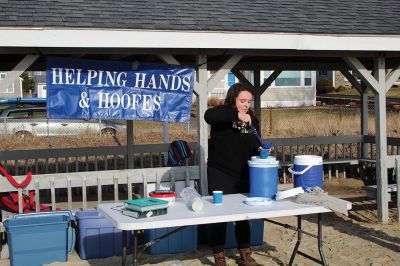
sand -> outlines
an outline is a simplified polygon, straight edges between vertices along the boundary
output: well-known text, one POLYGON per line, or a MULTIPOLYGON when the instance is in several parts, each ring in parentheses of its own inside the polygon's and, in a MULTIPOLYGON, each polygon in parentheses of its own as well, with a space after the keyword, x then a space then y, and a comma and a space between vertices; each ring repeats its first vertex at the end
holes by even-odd
MULTIPOLYGON (((352 179, 340 179, 326 182, 325 189, 328 193, 353 202, 353 207, 348 216, 336 213, 323 214, 323 248, 328 265, 369 265, 373 266, 384 265, 400 265, 400 224, 394 220, 397 214, 394 203, 390 204, 390 214, 391 218, 389 224, 384 225, 377 222, 375 201, 366 199, 365 194, 361 188, 363 184, 361 181, 352 179)), ((264 265, 287 265, 297 239, 294 231, 269 223, 265 223, 264 230, 264 244, 253 249, 255 260, 264 265)), ((213 265, 213 259, 211 251, 206 245, 200 245, 197 251, 182 254, 152 255, 143 254, 140 258, 140 265, 185 265, 189 266, 204 265, 213 265)), ((92 265, 104 266, 115 265, 121 265, 121 257, 114 257, 102 259, 82 260, 74 253, 69 256, 68 263, 52 263, 53 266, 92 265)), ((300 250, 318 258, 317 240, 304 235, 300 250)), ((303 217, 303 229, 316 233, 316 215, 303 217)), ((237 265, 238 256, 236 250, 227 250, 228 265, 237 265)), ((294 261, 294 265, 319 265, 314 262, 297 255, 294 261)), ((286 217, 273 220, 295 226, 297 222, 296 217, 286 217)), ((0 266, 10 265, 8 260, 1 260, 0 266)), ((128 257, 128 265, 132 263, 131 256, 128 257)))

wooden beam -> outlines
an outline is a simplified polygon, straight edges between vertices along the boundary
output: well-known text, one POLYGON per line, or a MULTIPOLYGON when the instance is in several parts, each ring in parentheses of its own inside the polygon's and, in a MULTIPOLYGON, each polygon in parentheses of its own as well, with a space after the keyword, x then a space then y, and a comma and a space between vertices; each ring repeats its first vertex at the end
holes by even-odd
POLYGON ((396 194, 397 198, 397 220, 399 224, 400 222, 400 187, 400 170, 399 165, 400 167, 399 161, 400 157, 396 157, 395 162, 395 172, 396 178, 397 190, 396 194))
MULTIPOLYGON (((245 61, 241 61, 235 66, 241 70, 251 70, 257 67, 263 70, 274 70, 279 69, 284 71, 287 70, 291 71, 302 70, 338 70, 342 68, 349 68, 343 61, 337 62, 320 62, 313 60, 308 60, 300 62, 287 61, 291 59, 276 61, 272 59, 263 61, 260 59, 255 58, 251 61, 247 56, 245 61)), ((220 66, 220 62, 214 62, 208 63, 208 69, 211 70, 218 68, 220 66)))
POLYGON ((164 53, 162 54, 158 54, 159 57, 168 64, 179 65, 181 64, 170 54, 166 54, 164 53))
POLYGON ((252 88, 254 88, 253 85, 235 66, 231 71, 238 79, 240 83, 244 84, 246 86, 252 88))
POLYGON ((400 64, 398 67, 394 69, 389 73, 386 76, 386 92, 393 86, 394 82, 396 82, 400 77, 400 64))
MULTIPOLYGON (((168 64, 179 65, 181 64, 170 54, 162 53, 164 54, 158 54, 158 55, 162 60, 168 64)), ((195 79, 194 83, 194 87, 193 91, 198 95, 198 91, 197 90, 199 84, 195 79)))
POLYGON ((39 57, 39 55, 27 54, 12 70, 12 71, 7 72, 7 76, 4 80, 0 80, 0 92, 5 92, 6 89, 13 84, 14 81, 19 78, 24 71, 39 57))
POLYGON ((212 77, 210 77, 207 83, 208 91, 209 94, 215 87, 231 70, 242 58, 244 56, 240 55, 232 55, 223 65, 212 77))
POLYGON ((347 79, 356 89, 360 94, 361 95, 363 91, 363 90, 362 86, 354 76, 346 69, 341 69, 340 71, 347 79))
MULTIPOLYGON (((365 136, 368 135, 368 118, 369 114, 368 99, 368 95, 369 89, 367 85, 362 81, 361 82, 361 87, 362 91, 360 97, 361 118, 361 135, 365 136)), ((368 147, 368 143, 363 142, 361 145, 361 154, 362 158, 368 158, 368 151, 369 153, 368 147)), ((343 70, 346 71, 348 70, 343 70)))
POLYGON ((131 54, 115 54, 110 56, 109 55, 108 60, 121 60, 127 57, 131 56, 131 54))
POLYGON ((134 167, 134 137, 133 124, 133 120, 126 120, 126 131, 127 137, 126 142, 127 140, 127 163, 128 169, 133 169, 134 167))
POLYGON ((208 195, 207 172, 208 146, 208 126, 203 118, 206 110, 207 110, 207 102, 208 94, 207 81, 208 77, 207 64, 207 56, 203 54, 197 56, 197 80, 199 85, 198 89, 197 106, 198 130, 198 134, 199 142, 198 140, 199 164, 199 170, 201 191, 202 195, 208 195))
MULTIPOLYGON (((196 48, 156 48, 112 47, 93 47, 89 48, 77 47, 43 47, 39 48, 35 47, 0 47, 0 54, 33 54, 39 52, 45 55, 51 54, 55 55, 66 54, 75 54, 80 53, 96 55, 113 54, 138 54, 147 55, 157 53, 185 54, 190 55, 196 55, 200 49, 196 48)), ((342 51, 322 50, 318 51, 270 49, 231 49, 227 50, 225 48, 221 49, 206 49, 202 50, 209 56, 225 54, 227 55, 238 54, 257 57, 262 56, 293 57, 295 58, 302 57, 327 58, 338 57, 338 58, 352 56, 370 58, 377 56, 378 52, 374 51, 342 51)), ((386 53, 388 58, 400 56, 400 52, 396 51, 388 51, 386 53)))
POLYGON ((359 58, 353 57, 345 57, 344 60, 350 67, 351 69, 359 75, 362 80, 374 90, 377 90, 375 89, 379 87, 378 82, 358 59, 359 58))
POLYGON ((266 90, 279 75, 281 74, 282 70, 275 70, 268 78, 268 79, 264 81, 264 82, 260 88, 260 95, 262 95, 266 90))
MULTIPOLYGON (((261 79, 260 74, 261 70, 259 68, 255 68, 253 71, 254 75, 254 110, 258 119, 259 119, 260 123, 259 125, 261 130, 261 121, 262 123, 261 114, 261 97, 262 93, 260 87, 260 81, 261 79)), ((257 132, 260 134, 261 134, 261 132, 257 132)))
MULTIPOLYGON (((170 54, 159 54, 159 57, 168 64, 176 65, 180 65, 180 63, 170 54)), ((164 121, 163 123, 162 121, 163 129, 163 142, 165 143, 169 143, 169 123, 164 121)), ((168 160, 167 154, 165 153, 164 159, 164 163, 167 164, 168 160)), ((195 90, 195 88, 192 89, 195 90)))
POLYGON ((387 156, 387 152, 386 111, 386 88, 385 84, 386 80, 385 67, 385 60, 384 56, 379 56, 375 61, 374 74, 377 81, 377 87, 374 88, 377 92, 375 96, 375 124, 376 132, 375 136, 376 146, 376 168, 377 190, 377 198, 378 220, 383 223, 388 223, 389 216, 387 192, 388 188, 387 187, 388 183, 387 176, 387 164, 386 160, 387 156))

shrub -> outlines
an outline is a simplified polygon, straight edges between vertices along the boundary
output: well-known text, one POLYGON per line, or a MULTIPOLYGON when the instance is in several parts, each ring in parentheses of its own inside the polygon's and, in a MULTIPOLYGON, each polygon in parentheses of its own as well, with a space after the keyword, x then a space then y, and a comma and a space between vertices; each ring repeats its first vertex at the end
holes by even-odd
POLYGON ((332 84, 332 81, 331 81, 326 78, 321 78, 316 84, 316 88, 318 93, 323 94, 324 94, 335 91, 335 89, 332 84))
POLYGON ((350 90, 351 88, 347 86, 341 85, 336 88, 337 92, 340 92, 350 90))
POLYGON ((328 88, 327 86, 325 90, 327 91, 324 93, 328 93, 337 92, 336 88, 332 86, 328 86, 328 88))
POLYGON ((220 99, 216 97, 210 97, 208 100, 208 106, 212 107, 215 106, 222 105, 224 103, 224 99, 220 99))

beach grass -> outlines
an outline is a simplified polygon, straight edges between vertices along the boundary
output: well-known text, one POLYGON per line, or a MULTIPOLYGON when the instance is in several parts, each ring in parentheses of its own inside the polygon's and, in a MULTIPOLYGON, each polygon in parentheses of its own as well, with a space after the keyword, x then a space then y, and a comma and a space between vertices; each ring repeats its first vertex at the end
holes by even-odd
MULTIPOLYGON (((361 94, 355 89, 351 89, 349 90, 341 91, 337 92, 333 92, 329 93, 329 95, 333 95, 352 96, 358 96, 361 94)), ((393 87, 387 92, 386 96, 388 97, 395 98, 400 98, 400 87, 393 87)), ((368 94, 370 96, 374 96, 373 92, 370 90, 368 94)))
MULTIPOLYGON (((261 122, 261 133, 263 138, 278 138, 324 136, 353 135, 357 135, 361 134, 360 130, 361 124, 361 115, 359 109, 355 108, 344 108, 336 107, 334 108, 310 107, 308 108, 266 108, 262 109, 261 122)), ((107 146, 122 146, 126 145, 126 134, 123 132, 114 136, 102 136, 94 134, 84 134, 77 136, 63 136, 41 137, 35 136, 24 139, 20 139, 15 136, 11 135, 0 136, 0 151, 37 149, 58 148, 96 147, 107 146)), ((152 144, 163 143, 163 123, 155 121, 133 121, 134 140, 134 144, 152 144)), ((182 139, 191 142, 197 141, 197 118, 192 118, 190 124, 180 123, 169 123, 169 132, 168 141, 182 139)), ((390 137, 400 137, 400 114, 397 112, 387 112, 387 135, 390 137)), ((374 113, 370 110, 368 121, 368 135, 375 135, 375 118, 374 113)))

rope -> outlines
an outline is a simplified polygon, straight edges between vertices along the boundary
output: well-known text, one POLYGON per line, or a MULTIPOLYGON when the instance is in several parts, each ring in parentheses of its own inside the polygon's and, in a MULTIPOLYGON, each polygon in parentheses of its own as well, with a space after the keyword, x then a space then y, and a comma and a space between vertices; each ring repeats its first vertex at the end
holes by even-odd
POLYGON ((20 183, 17 182, 2 166, 0 166, 0 170, 1 174, 5 176, 7 179, 14 187, 19 188, 25 188, 30 182, 32 178, 32 172, 28 172, 28 173, 25 179, 20 183))

